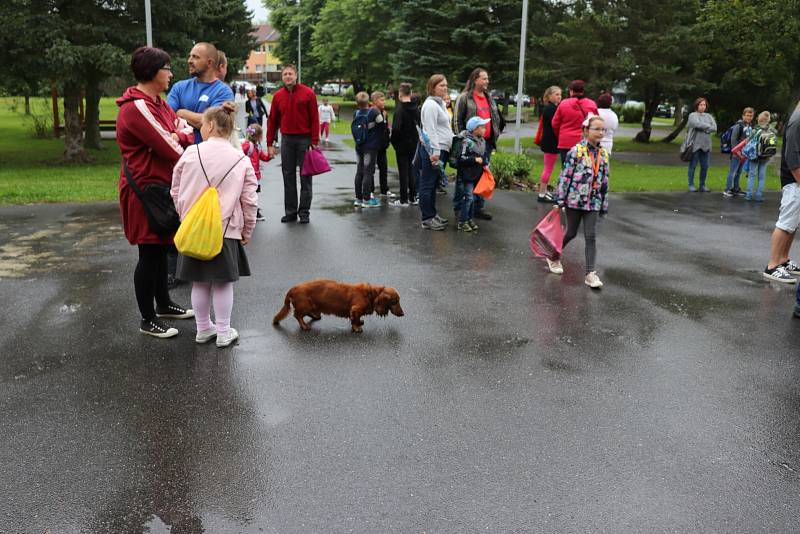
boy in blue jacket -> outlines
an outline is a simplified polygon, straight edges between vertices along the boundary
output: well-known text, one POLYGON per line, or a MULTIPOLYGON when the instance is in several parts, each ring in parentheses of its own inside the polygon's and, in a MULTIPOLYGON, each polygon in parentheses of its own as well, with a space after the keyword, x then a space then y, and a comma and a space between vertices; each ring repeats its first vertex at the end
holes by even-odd
POLYGON ((365 92, 360 92, 355 96, 358 108, 351 125, 351 131, 356 145, 357 163, 357 169, 355 177, 355 198, 354 206, 358 208, 371 207, 380 207, 380 201, 372 196, 374 185, 374 176, 380 142, 377 127, 385 121, 384 115, 378 110, 369 106, 370 102, 369 95, 365 92))
POLYGON ((477 230, 479 226, 473 221, 474 211, 474 189, 483 172, 486 159, 485 125, 490 122, 490 118, 484 119, 474 115, 467 122, 465 131, 459 134, 463 139, 457 165, 457 174, 456 179, 461 185, 463 192, 459 222, 457 227, 458 231, 471 232, 477 230))

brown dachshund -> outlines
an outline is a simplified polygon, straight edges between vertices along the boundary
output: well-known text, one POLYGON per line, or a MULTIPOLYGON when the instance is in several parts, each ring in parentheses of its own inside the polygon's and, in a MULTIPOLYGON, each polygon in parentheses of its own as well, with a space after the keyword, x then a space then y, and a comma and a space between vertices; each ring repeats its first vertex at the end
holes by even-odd
POLYGON ((310 330, 310 325, 303 320, 307 315, 314 321, 321 319, 321 313, 350 318, 353 333, 361 333, 363 324, 362 316, 374 313, 385 318, 389 312, 396 316, 403 316, 404 313, 399 303, 399 293, 393 288, 365 284, 348 284, 326 279, 318 279, 296 285, 287 292, 283 306, 273 319, 275 325, 288 316, 292 305, 294 309, 294 315, 303 330, 310 330))

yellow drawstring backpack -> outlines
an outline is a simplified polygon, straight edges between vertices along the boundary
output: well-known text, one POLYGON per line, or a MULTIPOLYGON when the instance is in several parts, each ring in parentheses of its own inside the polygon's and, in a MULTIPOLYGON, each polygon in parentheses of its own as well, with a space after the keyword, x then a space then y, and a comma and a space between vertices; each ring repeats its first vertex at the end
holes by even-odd
POLYGON ((222 251, 224 232, 222 228, 222 219, 221 208, 217 189, 228 175, 245 156, 243 156, 233 165, 216 186, 212 186, 201 160, 198 145, 197 152, 199 161, 205 177, 209 185, 192 206, 183 220, 174 238, 174 243, 178 251, 185 256, 205 261, 213 259, 222 251))

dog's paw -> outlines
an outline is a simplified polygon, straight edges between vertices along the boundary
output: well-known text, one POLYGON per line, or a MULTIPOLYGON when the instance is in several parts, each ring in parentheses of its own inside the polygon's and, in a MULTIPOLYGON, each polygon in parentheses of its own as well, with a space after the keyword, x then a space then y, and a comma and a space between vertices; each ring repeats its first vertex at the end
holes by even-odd
POLYGON ((363 331, 362 327, 360 326, 353 326, 352 328, 352 332, 355 333, 362 333, 363 331))

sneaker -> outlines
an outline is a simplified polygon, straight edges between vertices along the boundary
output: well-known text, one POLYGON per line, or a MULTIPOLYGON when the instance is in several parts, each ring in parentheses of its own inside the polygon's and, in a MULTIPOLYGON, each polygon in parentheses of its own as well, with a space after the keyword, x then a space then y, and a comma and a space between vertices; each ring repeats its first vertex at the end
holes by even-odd
POLYGON ((309 215, 304 215, 299 217, 299 223, 302 224, 307 224, 310 222, 310 218, 309 215))
POLYGON ((281 222, 284 223, 294 222, 298 219, 296 215, 292 216, 288 215, 286 215, 280 218, 281 222))
POLYGON ((800 275, 800 265, 795 264, 792 260, 786 260, 788 261, 781 265, 789 273, 795 275, 800 275))
POLYGON ((602 281, 601 281, 594 270, 586 275, 585 280, 585 284, 591 288, 598 289, 602 287, 603 285, 602 281))
POLYGON ((256 219, 258 221, 265 221, 266 219, 262 213, 262 212, 259 207, 257 210, 256 219))
POLYGON ((363 207, 363 201, 360 199, 355 199, 353 205, 353 206, 358 208, 363 207))
POLYGON ((725 197, 733 197, 737 194, 734 191, 730 190, 726 190, 721 194, 725 197))
POLYGON ((448 224, 449 220, 445 218, 444 218, 437 214, 433 218, 438 222, 441 224, 445 225, 448 224))
POLYGON ((419 203, 419 202, 418 198, 415 197, 411 199, 410 198, 409 203, 412 205, 418 205, 419 203))
POLYGON ((748 201, 752 201, 753 198, 751 194, 745 194, 745 200, 748 201))
POLYGON ((477 224, 471 219, 470 218, 467 222, 472 228, 474 230, 478 230, 479 228, 477 224))
POLYGON ((374 197, 370 199, 362 202, 362 207, 370 208, 375 207, 380 207, 380 202, 376 197, 375 199, 374 197))
POLYGON ((157 318, 153 318, 152 320, 142 320, 140 324, 140 332, 158 338, 169 338, 178 335, 178 331, 176 328, 170 327, 162 321, 157 318))
POLYGON ((388 190, 384 193, 381 193, 380 196, 383 197, 391 199, 391 198, 395 198, 396 196, 394 193, 388 190))
POLYGON ((194 317, 194 313, 192 309, 187 309, 174 303, 170 303, 169 305, 163 307, 159 306, 156 307, 156 316, 159 318, 182 319, 188 319, 194 317))
POLYGON ((735 197, 736 196, 743 194, 740 188, 735 188, 731 191, 735 197))
POLYGON ((552 195, 548 192, 549 193, 539 194, 537 200, 538 202, 547 203, 554 203, 556 202, 552 195))
POLYGON ((446 229, 446 225, 441 223, 434 218, 431 218, 426 220, 422 221, 421 225, 423 229, 427 229, 436 231, 440 231, 446 229))
POLYGON ((399 200, 394 200, 387 203, 391 206, 398 207, 408 207, 409 203, 407 202, 404 203, 399 200))
POLYGON ((707 187, 705 185, 701 185, 699 189, 700 192, 704 192, 707 193, 712 191, 707 187))
POLYGON ((212 327, 211 329, 198 331, 195 338, 196 343, 203 344, 208 342, 217 337, 216 329, 212 327))
POLYGON ((216 342, 216 346, 220 348, 227 347, 234 343, 239 337, 238 331, 233 328, 229 328, 228 332, 224 334, 217 334, 216 342))
POLYGON ((790 274, 789 273, 784 266, 780 265, 773 269, 766 268, 762 274, 762 275, 766 280, 770 281, 774 281, 784 283, 792 284, 797 283, 797 279, 790 274))
POLYGON ((457 230, 459 231, 468 232, 472 232, 473 230, 472 226, 470 225, 468 221, 463 221, 465 222, 459 222, 457 226, 457 230))
POLYGON ((690 192, 697 192, 697 190, 694 185, 689 185, 688 190, 690 192))
POLYGON ((492 220, 492 215, 488 212, 484 210, 480 210, 475 212, 474 217, 479 219, 488 220, 492 220))
POLYGON ((546 259, 549 269, 551 273, 560 275, 563 274, 563 267, 559 259, 554 261, 547 258, 546 259))

